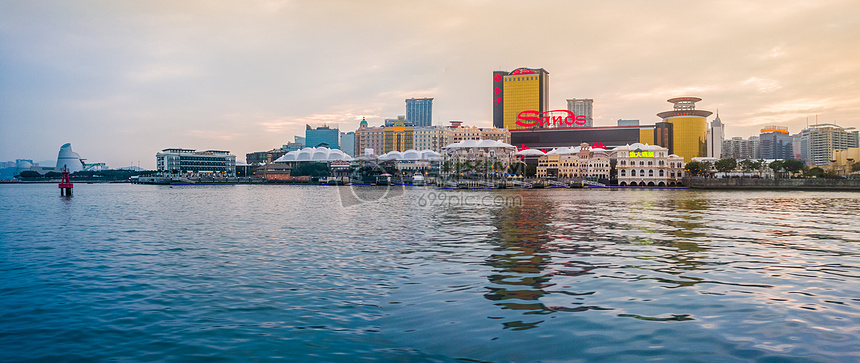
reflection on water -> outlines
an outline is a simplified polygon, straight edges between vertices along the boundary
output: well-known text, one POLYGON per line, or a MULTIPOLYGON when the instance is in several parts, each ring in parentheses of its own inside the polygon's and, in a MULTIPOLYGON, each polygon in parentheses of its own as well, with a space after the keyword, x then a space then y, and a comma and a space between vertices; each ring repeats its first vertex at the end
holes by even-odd
MULTIPOLYGON (((434 251, 436 255, 456 256, 458 263, 438 266, 450 275, 476 277, 474 262, 483 264, 484 285, 456 279, 459 289, 445 289, 433 274, 412 276, 410 282, 436 294, 413 296, 405 291, 393 294, 395 299, 418 310, 432 309, 438 322, 414 316, 406 320, 421 339, 397 338, 403 342, 456 356, 475 357, 476 351, 499 360, 533 360, 577 357, 581 359, 634 360, 644 356, 672 357, 682 360, 764 359, 768 357, 801 357, 805 360, 854 360, 859 358, 858 331, 851 326, 860 322, 855 295, 860 266, 853 260, 860 251, 860 220, 845 217, 844 212, 860 210, 860 195, 845 193, 809 193, 787 197, 785 193, 725 193, 685 191, 591 191, 549 190, 515 192, 524 194, 522 207, 442 210, 438 215, 485 221, 494 228, 479 239, 470 234, 474 224, 464 223, 453 227, 440 221, 439 230, 462 233, 462 244, 434 251), (540 336, 551 341, 577 341, 576 346, 546 346, 526 352, 497 342, 515 342, 540 336), (490 344, 469 335, 476 332, 490 339, 490 344), (452 309, 471 316, 467 319, 447 312, 452 309), (473 299, 470 293, 479 293, 488 304, 473 299), (457 349, 466 343, 486 348, 457 349)), ((404 322, 392 317, 392 328, 404 322)), ((393 311, 394 317, 407 312, 393 311)))
POLYGON ((860 193, 702 192, 683 190, 516 190, 438 191, 474 201, 489 196, 522 200, 522 205, 418 203, 432 188, 405 188, 393 196, 347 205, 340 200, 344 188, 307 186, 244 186, 182 187, 82 185, 72 198, 59 199, 55 189, 37 185, 0 186, 0 347, 0 361, 35 360, 222 360, 233 361, 288 359, 307 361, 646 361, 860 361, 860 232, 860 193))

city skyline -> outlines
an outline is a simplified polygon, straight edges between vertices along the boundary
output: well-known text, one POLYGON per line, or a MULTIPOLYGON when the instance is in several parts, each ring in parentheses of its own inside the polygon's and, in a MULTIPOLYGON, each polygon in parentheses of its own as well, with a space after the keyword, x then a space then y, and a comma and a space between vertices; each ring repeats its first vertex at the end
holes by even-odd
POLYGON ((114 168, 138 164, 152 170, 157 152, 165 148, 220 149, 239 155, 283 145, 304 132, 305 124, 339 123, 342 131, 354 131, 364 116, 372 126, 405 113, 405 98, 433 98, 433 124, 441 126, 455 119, 479 127, 492 127, 492 72, 523 67, 546 69, 550 73, 549 108, 566 110, 566 98, 594 98, 594 126, 611 126, 619 119, 639 119, 643 125, 661 121, 655 114, 668 110, 665 99, 687 96, 702 97, 698 108, 720 113, 727 138, 755 136, 764 125, 781 125, 794 134, 815 121, 860 128, 859 46, 860 23, 854 17, 860 5, 846 0, 803 3, 732 1, 691 5, 677 0, 655 3, 622 2, 607 4, 541 2, 538 21, 517 2, 436 2, 432 3, 338 2, 167 3, 14 2, 0 1, 0 100, 0 160, 54 160, 61 145, 69 143, 90 162, 104 162, 114 168))

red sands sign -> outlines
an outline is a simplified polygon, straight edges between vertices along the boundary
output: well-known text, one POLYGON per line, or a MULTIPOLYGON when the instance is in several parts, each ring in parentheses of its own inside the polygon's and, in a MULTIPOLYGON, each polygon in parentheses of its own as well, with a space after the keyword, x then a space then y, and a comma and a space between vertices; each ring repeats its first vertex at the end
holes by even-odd
POLYGON ((584 115, 577 116, 568 110, 554 110, 541 113, 533 110, 519 112, 515 123, 519 126, 524 127, 541 127, 562 126, 585 125, 587 121, 584 115))
POLYGON ((534 74, 537 73, 533 70, 525 68, 520 68, 515 70, 510 74, 513 75, 530 74, 534 74))

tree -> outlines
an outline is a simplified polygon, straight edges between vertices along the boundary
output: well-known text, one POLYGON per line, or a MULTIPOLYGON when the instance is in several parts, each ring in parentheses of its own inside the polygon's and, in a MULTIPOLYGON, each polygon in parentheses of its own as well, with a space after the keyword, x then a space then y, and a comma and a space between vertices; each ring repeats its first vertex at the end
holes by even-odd
POLYGON ((733 170, 737 167, 737 162, 733 157, 728 159, 722 159, 718 161, 714 164, 715 168, 720 172, 725 173, 731 172, 733 170))
POLYGON ((793 174, 803 170, 806 166, 805 163, 799 160, 795 159, 788 159, 783 162, 783 168, 787 171, 793 174))
POLYGON ((759 159, 761 160, 755 161, 750 161, 749 165, 751 169, 756 171, 759 177, 761 177, 764 160, 759 159))
POLYGON ((695 176, 701 175, 707 172, 707 169, 706 169, 704 164, 700 162, 691 162, 686 164, 685 169, 688 175, 695 176))
POLYGON ((35 171, 29 170, 24 170, 26 171, 23 171, 18 175, 22 178, 42 178, 41 174, 35 171))
POLYGON ((823 169, 819 167, 814 167, 809 169, 809 170, 805 172, 805 176, 808 177, 815 178, 819 178, 824 177, 825 173, 823 169))
POLYGON ((778 178, 780 173, 780 169, 784 169, 784 161, 780 160, 776 160, 767 165, 769 166, 768 167, 774 171, 774 174, 776 178, 778 178))
POLYGON ((293 176, 305 176, 318 177, 329 176, 328 166, 324 163, 309 162, 311 163, 302 163, 298 165, 292 169, 290 175, 293 176))
POLYGON ((711 171, 714 167, 714 163, 710 161, 705 161, 703 162, 702 162, 704 169, 704 171, 706 175, 710 175, 711 173, 711 171))

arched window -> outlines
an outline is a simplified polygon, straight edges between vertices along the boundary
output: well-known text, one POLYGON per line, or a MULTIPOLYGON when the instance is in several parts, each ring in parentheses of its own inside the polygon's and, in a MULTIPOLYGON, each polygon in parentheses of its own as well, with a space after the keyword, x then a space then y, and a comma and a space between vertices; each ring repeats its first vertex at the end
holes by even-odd
POLYGON ((640 170, 640 176, 643 176, 644 178, 645 174, 644 168, 643 170, 640 170))
POLYGON ((653 161, 648 161, 648 165, 651 166, 653 166, 653 161))
POLYGON ((659 176, 662 177, 664 177, 664 170, 661 169, 659 172, 659 176))
POLYGON ((625 177, 626 175, 625 170, 621 170, 620 172, 620 176, 625 177))
POLYGON ((645 165, 644 161, 640 161, 639 164, 640 166, 644 166, 645 165))
POLYGON ((653 170, 649 170, 648 175, 649 173, 649 177, 653 177, 654 176, 654 172, 653 170))
POLYGON ((636 170, 631 170, 631 176, 634 177, 636 176, 636 170))

